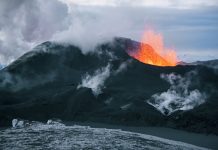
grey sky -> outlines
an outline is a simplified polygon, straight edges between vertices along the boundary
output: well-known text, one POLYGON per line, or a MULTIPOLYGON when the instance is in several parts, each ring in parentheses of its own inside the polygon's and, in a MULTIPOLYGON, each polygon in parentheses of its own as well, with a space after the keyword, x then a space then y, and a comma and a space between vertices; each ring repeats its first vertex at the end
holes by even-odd
POLYGON ((110 39, 115 36, 122 36, 134 39, 139 41, 146 28, 153 28, 154 30, 163 34, 166 45, 173 48, 178 52, 180 59, 186 61, 190 61, 212 59, 218 58, 218 4, 217 0, 210 0, 206 2, 203 0, 165 0, 167 1, 159 0, 155 1, 141 0, 132 1, 128 0, 95 0, 91 1, 85 0, 24 0, 0 0, 0 64, 7 64, 23 54, 39 43, 49 40, 67 42, 74 44, 81 47, 86 51, 90 49, 100 42, 110 39))

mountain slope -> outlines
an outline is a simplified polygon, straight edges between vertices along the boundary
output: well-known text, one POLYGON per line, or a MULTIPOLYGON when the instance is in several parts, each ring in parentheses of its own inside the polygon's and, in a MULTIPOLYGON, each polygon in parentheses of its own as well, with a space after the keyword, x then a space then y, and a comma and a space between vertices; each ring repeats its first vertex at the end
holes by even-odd
MULTIPOLYGON (((129 39, 121 38, 117 38, 112 42, 104 43, 97 46, 95 50, 85 54, 77 47, 70 45, 64 45, 51 42, 42 43, 31 51, 25 54, 14 62, 0 71, 0 126, 9 125, 12 118, 21 118, 31 120, 39 120, 44 121, 53 118, 59 118, 63 120, 84 121, 91 121, 129 125, 154 125, 178 128, 199 132, 205 132, 218 134, 218 100, 217 102, 218 95, 216 91, 218 90, 218 76, 216 70, 203 66, 196 65, 168 67, 158 67, 144 64, 130 57, 126 52, 136 49, 140 44, 129 39), (172 73, 188 79, 191 73, 190 83, 187 87, 186 91, 191 91, 190 93, 196 89, 200 92, 206 95, 204 103, 197 105, 189 104, 188 106, 195 106, 194 109, 188 109, 184 111, 179 109, 170 115, 163 115, 158 109, 147 103, 147 102, 154 94, 167 92, 173 85, 160 77, 162 73, 167 75, 172 73)), ((183 103, 176 104, 173 102, 169 107, 174 109, 178 107, 183 103)))

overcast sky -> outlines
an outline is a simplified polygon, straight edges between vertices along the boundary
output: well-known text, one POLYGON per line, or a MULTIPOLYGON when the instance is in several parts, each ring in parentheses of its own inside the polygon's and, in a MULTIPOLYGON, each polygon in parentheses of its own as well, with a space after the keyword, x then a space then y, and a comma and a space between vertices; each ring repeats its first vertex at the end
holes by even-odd
POLYGON ((48 40, 66 42, 80 46, 83 50, 87 51, 91 49, 98 43, 110 39, 115 36, 124 36, 135 40, 139 40, 146 29, 152 29, 162 34, 167 47, 175 49, 179 55, 180 60, 187 61, 191 61, 213 59, 218 59, 218 0, 142 0, 56 0, 0 0, 0 64, 7 64, 31 49, 33 47, 40 43, 48 40))

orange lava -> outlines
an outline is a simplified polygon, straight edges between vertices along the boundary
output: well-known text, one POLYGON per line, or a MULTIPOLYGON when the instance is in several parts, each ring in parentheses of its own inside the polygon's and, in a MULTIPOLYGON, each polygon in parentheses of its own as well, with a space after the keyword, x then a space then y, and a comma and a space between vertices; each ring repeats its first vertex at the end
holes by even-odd
POLYGON ((150 30, 145 32, 142 38, 141 44, 138 50, 137 50, 133 53, 130 54, 131 56, 140 61, 144 63, 159 66, 176 66, 177 62, 178 62, 176 53, 174 50, 166 49, 164 46, 163 39, 161 34, 158 34, 150 30))

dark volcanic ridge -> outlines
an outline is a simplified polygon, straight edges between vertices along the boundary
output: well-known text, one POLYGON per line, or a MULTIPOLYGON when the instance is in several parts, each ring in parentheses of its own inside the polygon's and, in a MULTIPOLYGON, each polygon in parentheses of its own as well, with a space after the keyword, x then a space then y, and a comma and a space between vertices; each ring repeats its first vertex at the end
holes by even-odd
POLYGON ((139 43, 126 38, 115 38, 112 42, 104 43, 99 45, 93 50, 85 54, 77 46, 48 42, 42 43, 0 71, 0 126, 10 126, 12 118, 20 118, 30 120, 46 121, 51 118, 59 118, 65 121, 86 121, 138 126, 160 126, 176 128, 197 132, 202 132, 218 134, 218 74, 216 68, 208 67, 208 62, 195 64, 183 65, 178 65, 174 67, 159 67, 144 64, 130 57, 126 52, 138 49, 139 43))

